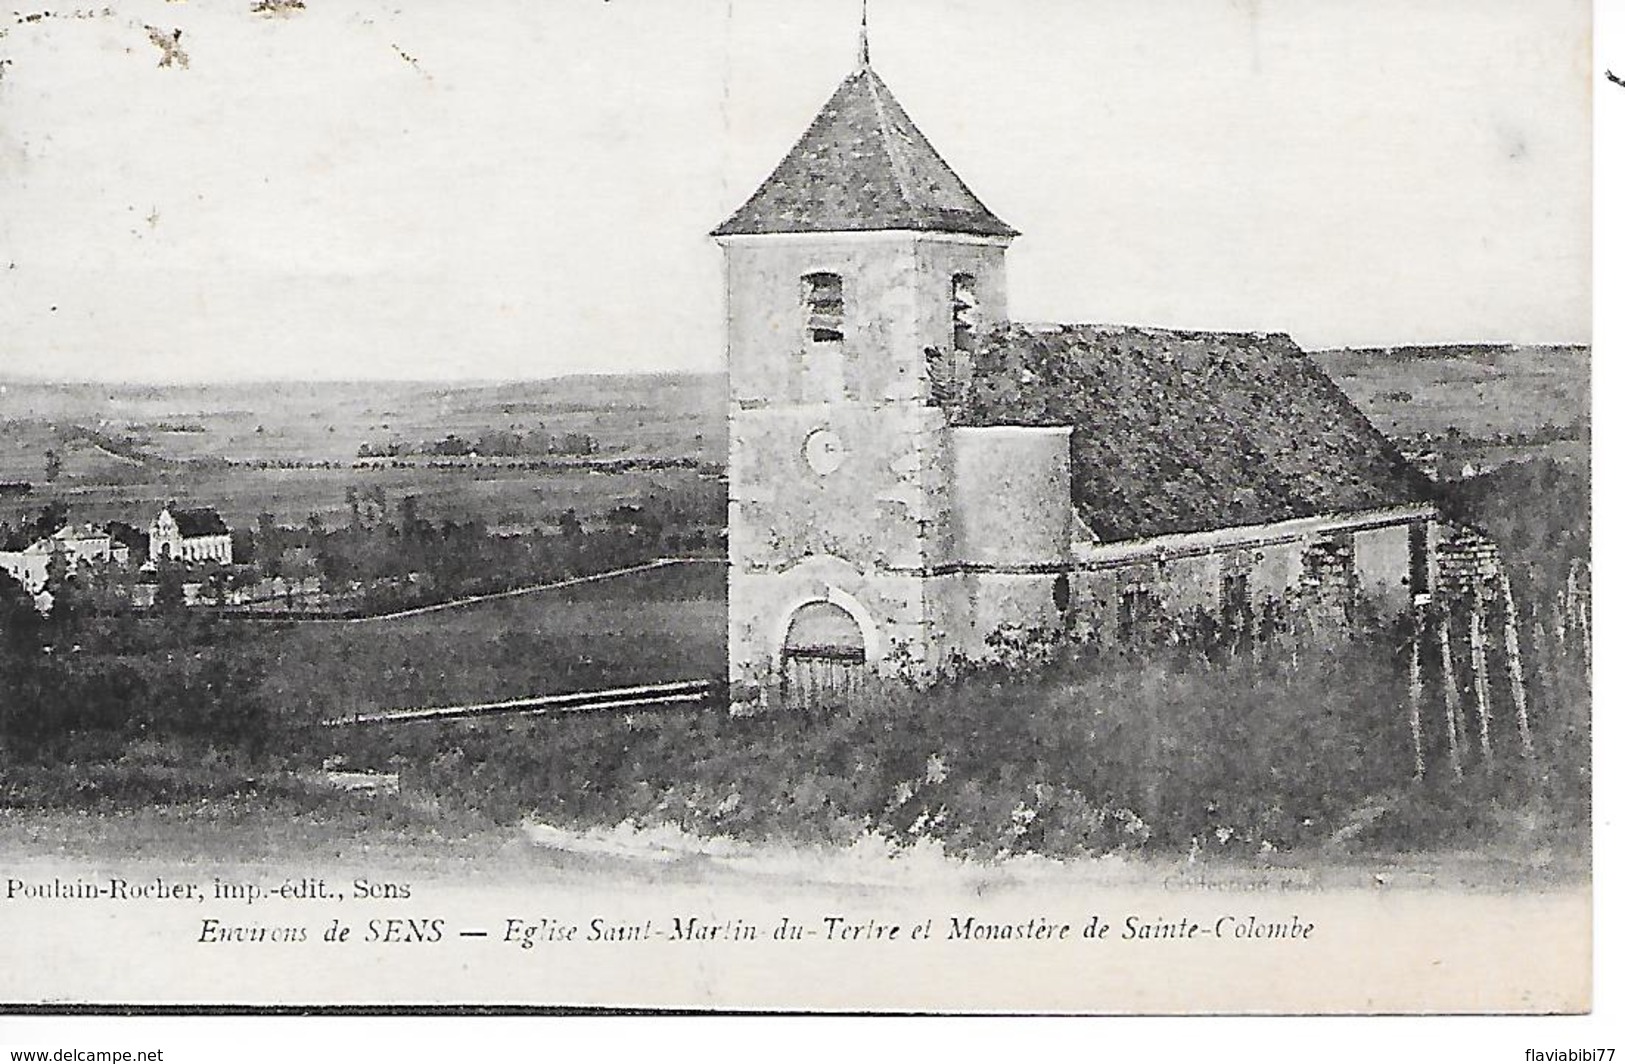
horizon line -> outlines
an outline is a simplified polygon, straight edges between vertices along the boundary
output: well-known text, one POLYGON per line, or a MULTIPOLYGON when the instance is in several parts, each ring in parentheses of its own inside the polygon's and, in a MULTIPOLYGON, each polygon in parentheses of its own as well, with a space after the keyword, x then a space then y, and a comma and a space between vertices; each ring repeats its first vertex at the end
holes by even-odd
MULTIPOLYGON (((527 384, 595 378, 701 377, 727 374, 727 366, 712 369, 671 369, 583 370, 546 376, 466 377, 363 376, 359 377, 275 377, 263 376, 176 378, 81 377, 55 378, 28 372, 0 373, 0 385, 104 386, 179 388, 186 387, 300 384, 305 385, 339 385, 398 384, 476 387, 527 384)), ((1305 354, 1475 347, 1489 349, 1530 348, 1550 349, 1594 347, 1590 340, 1524 342, 1520 341, 1453 340, 1449 341, 1349 344, 1310 347, 1299 345, 1305 354)))
POLYGON ((584 371, 536 377, 403 377, 380 376, 354 377, 246 377, 153 378, 86 377, 54 378, 26 373, 0 376, 0 386, 17 384, 63 386, 186 387, 206 386, 296 384, 315 386, 346 385, 405 384, 438 386, 451 385, 474 387, 541 383, 592 378, 666 377, 725 375, 726 369, 710 370, 674 369, 664 370, 584 371))

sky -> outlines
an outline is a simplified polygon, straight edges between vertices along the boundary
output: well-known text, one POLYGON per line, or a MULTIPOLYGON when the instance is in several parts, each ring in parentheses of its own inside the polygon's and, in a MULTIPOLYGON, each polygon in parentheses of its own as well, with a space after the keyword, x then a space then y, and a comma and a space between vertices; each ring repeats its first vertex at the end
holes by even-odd
MULTIPOLYGON (((251 0, 137 0, 4 16, 0 41, 0 375, 143 381, 396 378, 525 379, 581 372, 723 369, 721 252, 707 235, 772 169, 856 60, 857 0, 315 0, 282 15, 253 14, 251 0), (150 38, 180 28, 184 66, 150 38)), ((1288 331, 1305 347, 1450 342, 1588 343, 1590 336, 1590 8, 1578 0, 1159 0, 871 0, 873 64, 927 136, 992 210, 1023 232, 1008 256, 1014 319, 1288 331)))

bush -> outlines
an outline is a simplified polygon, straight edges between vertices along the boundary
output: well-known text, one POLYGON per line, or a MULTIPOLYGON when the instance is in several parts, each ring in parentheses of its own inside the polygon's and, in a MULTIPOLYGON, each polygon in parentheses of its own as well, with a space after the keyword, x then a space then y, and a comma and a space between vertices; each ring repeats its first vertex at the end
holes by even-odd
POLYGON ((120 758, 128 744, 171 739, 199 744, 199 749, 254 758, 267 747, 275 724, 259 694, 265 668, 240 629, 189 612, 168 618, 90 617, 37 619, 32 628, 13 627, 14 640, 0 649, 0 762, 11 772, 26 766, 56 766, 120 758))
MULTIPOLYGON (((1220 639, 1117 652, 1088 644, 1023 649, 1012 664, 970 668, 924 691, 896 684, 857 704, 815 711, 731 716, 719 709, 430 725, 324 734, 323 741, 356 763, 403 772, 403 786, 426 800, 505 823, 532 816, 570 828, 674 825, 695 835, 841 844, 875 832, 900 847, 931 839, 951 853, 984 860, 1031 853, 1057 857, 1147 851, 1243 857, 1327 845, 1413 849, 1467 844, 1521 821, 1582 834, 1590 806, 1583 682, 1542 697, 1535 759, 1519 758, 1509 714, 1495 721, 1502 753, 1492 773, 1466 749, 1467 780, 1455 785, 1429 732, 1430 774, 1414 782, 1408 695, 1409 636, 1404 624, 1369 621, 1346 639, 1317 647, 1282 637, 1260 649, 1220 639)), ((1193 623, 1186 635, 1213 629, 1193 623)))

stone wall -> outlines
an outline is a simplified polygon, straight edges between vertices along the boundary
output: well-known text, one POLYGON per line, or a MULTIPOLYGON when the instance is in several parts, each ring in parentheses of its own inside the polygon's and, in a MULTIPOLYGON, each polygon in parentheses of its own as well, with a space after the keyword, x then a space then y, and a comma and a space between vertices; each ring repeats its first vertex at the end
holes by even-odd
POLYGON ((865 635, 865 660, 881 674, 894 674, 922 668, 934 659, 927 635, 925 581, 916 576, 860 570, 840 558, 825 556, 808 558, 781 572, 729 572, 729 636, 731 680, 770 687, 792 614, 808 602, 832 602, 851 615, 865 635))
POLYGON ((1034 566, 1065 566, 1070 559, 1074 520, 1070 497, 1069 429, 1027 427, 952 428, 951 447, 954 469, 950 498, 953 512, 954 562, 1019 569, 1034 566))
POLYGON ((1353 535, 1354 565, 1360 593, 1393 608, 1404 607, 1410 600, 1412 559, 1411 524, 1405 524, 1361 531, 1353 535))
POLYGON ((926 400, 929 394, 923 353, 927 347, 952 347, 952 277, 956 272, 976 275, 980 314, 989 322, 1005 319, 1004 247, 1001 243, 943 235, 875 233, 727 239, 729 387, 735 400, 786 403, 835 401, 926 400), (844 339, 838 344, 811 344, 805 329, 801 278, 817 271, 841 276, 844 339), (833 387, 819 376, 836 369, 841 378, 833 387))
POLYGON ((1455 529, 1437 545, 1439 592, 1447 598, 1464 599, 1476 593, 1487 597, 1498 593, 1503 564, 1496 543, 1474 529, 1464 527, 1455 529))
POLYGON ((1005 249, 1002 243, 975 242, 971 243, 955 240, 928 239, 916 243, 915 269, 920 300, 918 309, 920 337, 923 346, 947 352, 953 349, 952 294, 955 274, 968 274, 975 278, 976 317, 984 328, 1008 321, 1006 272, 1003 258, 1005 249))
POLYGON ((730 393, 730 660, 733 679, 770 687, 790 614, 808 601, 831 601, 851 613, 870 637, 865 657, 881 673, 932 669, 971 622, 964 580, 944 570, 955 554, 950 502, 955 469, 943 413, 931 404, 925 349, 953 344, 952 279, 959 272, 975 275, 978 313, 986 321, 1004 319, 1003 242, 933 234, 866 233, 727 239, 730 393), (840 276, 840 340, 815 340, 807 328, 803 278, 815 272, 840 276))
POLYGON ((933 532, 921 525, 945 522, 944 504, 925 488, 928 452, 941 450, 941 414, 920 406, 899 404, 777 407, 735 412, 731 420, 730 491, 730 562, 736 567, 752 571, 777 570, 810 556, 832 555, 844 558, 863 571, 892 568, 919 569, 925 562, 924 540, 933 532), (836 468, 822 475, 809 467, 804 453, 815 431, 843 453, 836 468))
POLYGON ((1195 609, 1218 612, 1226 578, 1239 578, 1249 604, 1255 608, 1269 600, 1298 601, 1329 616, 1347 608, 1357 595, 1369 593, 1391 608, 1402 608, 1410 599, 1412 527, 1422 523, 1428 531, 1419 544, 1431 553, 1435 522, 1430 507, 1410 507, 1359 514, 1331 515, 1276 524, 1152 538, 1080 549, 1075 577, 1074 629, 1110 640, 1118 635, 1124 596, 1144 595, 1142 606, 1168 620, 1195 609))

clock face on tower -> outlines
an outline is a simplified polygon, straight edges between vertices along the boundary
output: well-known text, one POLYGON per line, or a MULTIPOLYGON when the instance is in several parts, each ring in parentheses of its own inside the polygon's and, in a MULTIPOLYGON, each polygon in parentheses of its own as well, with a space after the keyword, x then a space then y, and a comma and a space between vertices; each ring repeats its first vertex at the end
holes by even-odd
POLYGON ((809 467, 818 475, 826 475, 835 471, 842 463, 846 456, 846 451, 840 438, 833 430, 821 428, 812 432, 806 439, 803 450, 804 457, 809 467))

